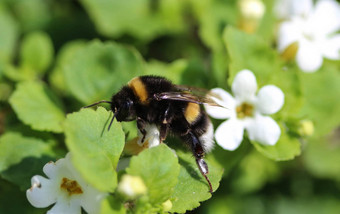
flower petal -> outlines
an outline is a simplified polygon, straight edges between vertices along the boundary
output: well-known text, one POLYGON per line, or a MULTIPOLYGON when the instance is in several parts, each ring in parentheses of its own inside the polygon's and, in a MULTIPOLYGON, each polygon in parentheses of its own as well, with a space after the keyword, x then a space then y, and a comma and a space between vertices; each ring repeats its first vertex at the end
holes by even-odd
POLYGON ((292 17, 293 16, 306 16, 311 12, 313 4, 312 0, 297 0, 299 1, 293 0, 276 0, 274 8, 274 11, 278 18, 284 19, 288 19, 292 17))
POLYGON ((321 50, 323 56, 326 58, 334 60, 339 60, 340 58, 340 34, 338 34, 334 36, 323 41, 319 46, 321 50))
POLYGON ((281 109, 284 103, 284 94, 281 89, 273 85, 269 85, 262 87, 259 91, 257 97, 257 104, 256 102, 257 107, 256 107, 259 112, 263 114, 271 114, 275 113, 281 109))
POLYGON ((257 89, 257 84, 255 75, 250 70, 244 69, 237 74, 232 84, 232 88, 233 94, 234 94, 236 99, 242 102, 243 101, 252 101, 255 95, 255 93, 257 89))
POLYGON ((311 0, 297 0, 299 1, 294 0, 290 0, 291 8, 291 15, 306 16, 308 16, 312 10, 313 6, 313 1, 311 0))
POLYGON ((60 178, 61 171, 64 171, 64 165, 66 164, 65 162, 65 158, 61 158, 55 162, 51 161, 45 164, 43 168, 43 172, 46 174, 48 178, 55 178, 59 176, 60 178))
POLYGON ((218 119, 226 119, 231 117, 233 113, 234 115, 235 113, 234 111, 235 107, 235 99, 226 91, 220 88, 215 88, 211 90, 212 93, 220 99, 211 98, 219 105, 226 107, 224 108, 215 106, 207 105, 206 103, 205 108, 207 113, 212 117, 218 119))
POLYGON ((160 144, 160 133, 158 127, 154 124, 146 124, 146 126, 144 127, 146 131, 146 135, 144 141, 145 142, 141 142, 143 137, 143 134, 138 129, 138 139, 137 143, 139 146, 143 146, 144 143, 148 142, 148 148, 150 148, 156 146, 160 144))
POLYGON ((101 201, 105 198, 107 194, 105 193, 100 192, 94 188, 90 187, 87 187, 84 192, 84 194, 82 198, 81 199, 80 204, 84 209, 87 213, 92 214, 99 213, 99 212, 101 205, 101 201))
POLYGON ((55 188, 53 188, 53 185, 50 180, 38 175, 37 176, 33 176, 31 180, 32 187, 26 191, 26 196, 29 202, 35 207, 39 208, 43 208, 48 206, 56 202, 57 198, 56 195, 55 188))
POLYGON ((311 17, 310 22, 313 23, 314 27, 314 32, 318 34, 327 35, 335 32, 339 30, 340 28, 340 4, 337 2, 333 0, 324 0, 320 1, 317 1, 314 12, 311 17))
POLYGON ((223 148, 227 150, 231 150, 232 151, 236 149, 240 144, 242 142, 244 129, 243 123, 234 118, 232 118, 227 121, 223 122, 216 130, 215 135, 216 142, 223 148))
POLYGON ((255 119, 250 122, 246 125, 246 129, 250 140, 255 141, 264 145, 275 145, 280 137, 281 133, 280 127, 278 125, 275 120, 268 116, 263 116, 259 114, 255 116, 255 119))
POLYGON ((47 214, 81 214, 81 208, 79 204, 79 200, 71 200, 73 201, 65 200, 58 200, 54 206, 53 205, 52 209, 47 212, 47 214))
POLYGON ((300 18, 296 18, 291 21, 287 21, 282 23, 279 27, 277 45, 278 51, 281 52, 285 51, 287 47, 293 43, 298 41, 301 39, 302 35, 301 28, 302 30, 302 22, 300 18))
POLYGON ((299 44, 299 48, 297 52, 296 59, 298 65, 302 71, 307 72, 314 72, 316 71, 322 66, 323 60, 321 53, 316 45, 306 40, 301 40, 299 44))

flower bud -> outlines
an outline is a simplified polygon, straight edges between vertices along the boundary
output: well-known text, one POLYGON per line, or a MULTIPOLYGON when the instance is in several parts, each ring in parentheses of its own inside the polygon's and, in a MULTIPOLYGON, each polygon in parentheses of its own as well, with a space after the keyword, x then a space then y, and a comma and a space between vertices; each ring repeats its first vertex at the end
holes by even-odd
POLYGON ((167 212, 171 210, 172 206, 172 202, 169 200, 166 201, 162 203, 163 211, 167 212))
POLYGON ((246 32, 251 33, 255 32, 257 30, 259 23, 262 18, 265 11, 265 6, 261 0, 239 0, 238 5, 241 15, 240 28, 246 32))
POLYGON ((147 188, 144 183, 142 179, 138 176, 134 176, 126 174, 122 176, 121 180, 118 185, 117 190, 120 194, 130 199, 135 199, 135 198, 144 194, 146 194, 147 190, 147 188))
POLYGON ((311 136, 314 132, 314 125, 312 121, 308 120, 304 120, 300 121, 299 125, 298 132, 301 136, 311 136))

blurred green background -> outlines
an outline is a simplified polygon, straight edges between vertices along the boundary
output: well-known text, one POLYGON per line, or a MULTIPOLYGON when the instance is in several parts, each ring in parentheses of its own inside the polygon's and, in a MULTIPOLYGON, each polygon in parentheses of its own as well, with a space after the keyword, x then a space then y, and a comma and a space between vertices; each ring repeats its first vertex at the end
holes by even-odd
MULTIPOLYGON (((40 0, 0 0, 0 136, 12 131, 40 139, 57 146, 55 151, 45 153, 55 157, 61 157, 66 151, 59 121, 63 120, 64 114, 78 111, 81 107, 99 100, 107 99, 132 77, 144 74, 154 74, 166 76, 175 83, 195 86, 208 89, 218 87, 228 89, 235 73, 246 66, 257 74, 259 87, 270 83, 283 81, 290 90, 286 95, 291 102, 284 112, 277 117, 284 128, 301 146, 301 155, 282 162, 269 159, 255 149, 246 139, 235 152, 228 152, 217 146, 213 154, 225 170, 220 186, 211 199, 203 202, 200 207, 187 213, 227 214, 232 213, 290 213, 304 213, 327 214, 340 212, 340 120, 339 61, 325 61, 321 70, 314 74, 304 75, 292 62, 285 63, 275 51, 275 34, 278 22, 272 11, 274 1, 264 0, 265 12, 258 20, 247 20, 240 11, 238 0, 40 0), (267 78, 272 69, 281 69, 283 63, 291 73, 283 78, 267 78), (300 133, 301 121, 312 121, 313 133, 300 133), (35 121, 44 110, 55 113, 50 117, 40 118, 40 124, 35 121), (22 93, 34 98, 32 103, 26 100, 21 103, 22 93), (39 80, 39 85, 31 86, 26 82, 39 80), (28 109, 35 109, 33 116, 28 109), (45 95, 36 95, 43 90, 45 95)), ((41 174, 42 166, 50 159, 42 158, 40 165, 34 166, 28 164, 20 167, 30 171, 23 176, 6 170, 5 164, 0 162, 0 213, 39 213, 44 211, 32 207, 26 200, 25 193, 31 175, 41 174)), ((1 154, 6 154, 4 137, 0 139, 1 154)), ((125 125, 131 137, 137 133, 134 129, 125 125)), ((13 147, 19 138, 13 138, 13 147)), ((222 121, 213 121, 216 125, 222 121)))

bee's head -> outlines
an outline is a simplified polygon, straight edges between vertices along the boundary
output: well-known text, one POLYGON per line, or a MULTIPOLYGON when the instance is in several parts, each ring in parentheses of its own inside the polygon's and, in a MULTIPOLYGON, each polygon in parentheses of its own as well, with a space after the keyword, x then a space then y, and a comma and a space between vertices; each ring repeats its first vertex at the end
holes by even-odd
POLYGON ((132 91, 129 87, 123 87, 119 92, 112 97, 111 106, 112 111, 114 112, 114 116, 117 120, 118 121, 129 121, 134 120, 136 119, 135 100, 135 96, 132 91))

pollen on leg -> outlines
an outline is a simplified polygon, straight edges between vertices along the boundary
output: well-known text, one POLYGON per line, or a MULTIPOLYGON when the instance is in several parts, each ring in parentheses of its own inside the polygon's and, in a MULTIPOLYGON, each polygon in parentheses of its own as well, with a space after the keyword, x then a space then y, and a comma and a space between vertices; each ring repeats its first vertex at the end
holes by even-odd
POLYGON ((62 180, 60 187, 63 190, 67 192, 69 196, 78 194, 82 194, 83 192, 81 187, 78 183, 78 182, 74 180, 70 180, 70 179, 64 177, 62 180))

